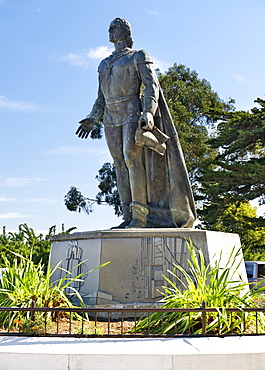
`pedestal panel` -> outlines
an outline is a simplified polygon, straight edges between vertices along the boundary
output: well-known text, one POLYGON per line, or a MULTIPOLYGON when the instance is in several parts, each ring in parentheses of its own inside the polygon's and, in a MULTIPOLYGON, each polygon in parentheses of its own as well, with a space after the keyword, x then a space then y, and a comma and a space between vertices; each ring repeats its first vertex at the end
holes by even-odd
MULTIPOLYGON (((54 267, 57 263, 65 269, 70 270, 74 268, 73 276, 81 272, 85 273, 83 281, 72 284, 80 293, 88 306, 99 305, 106 305, 114 307, 152 305, 162 297, 160 293, 165 282, 163 275, 168 275, 167 270, 173 270, 175 264, 188 269, 187 261, 189 257, 189 252, 187 246, 187 240, 191 240, 197 249, 201 249, 207 263, 214 265, 221 255, 222 266, 226 265, 229 256, 234 247, 239 253, 238 257, 239 269, 235 272, 230 270, 235 279, 241 278, 246 283, 247 279, 239 236, 235 234, 200 230, 186 229, 130 229, 128 230, 108 230, 59 235, 52 237, 52 250, 49 263, 54 267), (88 271, 108 261, 112 262, 102 268, 87 274, 88 271), (82 261, 81 265, 76 267, 82 261)), ((60 270, 54 276, 54 280, 61 276, 64 272, 60 270)))

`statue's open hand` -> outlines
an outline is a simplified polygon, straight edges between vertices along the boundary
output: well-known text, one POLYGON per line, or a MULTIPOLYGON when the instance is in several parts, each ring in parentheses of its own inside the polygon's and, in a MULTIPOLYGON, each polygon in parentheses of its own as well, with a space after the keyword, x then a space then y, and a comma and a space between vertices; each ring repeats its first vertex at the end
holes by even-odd
POLYGON ((152 113, 148 112, 143 112, 139 120, 139 125, 142 129, 147 130, 152 130, 154 126, 154 121, 152 113))
POLYGON ((77 130, 76 133, 77 136, 82 139, 86 139, 87 138, 95 123, 92 119, 88 118, 85 118, 79 122, 80 124, 80 125, 77 130))

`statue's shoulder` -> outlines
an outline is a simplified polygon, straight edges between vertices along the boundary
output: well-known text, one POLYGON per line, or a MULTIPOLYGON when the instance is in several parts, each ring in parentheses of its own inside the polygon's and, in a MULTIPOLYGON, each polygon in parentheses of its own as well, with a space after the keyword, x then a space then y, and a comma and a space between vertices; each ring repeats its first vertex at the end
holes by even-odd
POLYGON ((135 59, 137 63, 153 63, 152 59, 150 55, 147 51, 143 50, 139 50, 135 52, 135 59))
POLYGON ((110 56, 108 57, 107 57, 101 61, 98 67, 98 72, 102 70, 103 68, 104 70, 104 67, 109 65, 109 60, 110 56))

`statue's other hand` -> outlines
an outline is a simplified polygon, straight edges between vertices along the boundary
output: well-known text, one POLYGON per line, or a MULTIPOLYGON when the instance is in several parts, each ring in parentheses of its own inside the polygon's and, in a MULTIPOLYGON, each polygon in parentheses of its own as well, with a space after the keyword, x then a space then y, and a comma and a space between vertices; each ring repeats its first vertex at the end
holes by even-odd
POLYGON ((79 122, 80 124, 80 125, 77 130, 76 133, 77 136, 82 139, 87 139, 87 138, 95 123, 92 119, 88 118, 85 118, 79 122))
POLYGON ((143 112, 139 120, 139 125, 142 129, 147 130, 152 130, 154 126, 154 121, 152 113, 148 112, 143 112))

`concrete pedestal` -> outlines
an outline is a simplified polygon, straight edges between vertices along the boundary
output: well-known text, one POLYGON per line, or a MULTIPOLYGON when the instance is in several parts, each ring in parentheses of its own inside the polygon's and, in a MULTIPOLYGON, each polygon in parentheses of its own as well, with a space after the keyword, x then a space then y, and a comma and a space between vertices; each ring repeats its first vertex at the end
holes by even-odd
MULTIPOLYGON (((76 282, 72 285, 80 292, 85 302, 89 307, 105 305, 109 307, 137 307, 145 305, 151 306, 161 298, 160 292, 165 282, 163 275, 168 275, 167 270, 173 270, 174 264, 180 265, 188 270, 187 260, 189 256, 187 245, 187 240, 191 240, 196 247, 202 250, 207 263, 214 265, 221 255, 222 267, 227 263, 228 257, 233 249, 240 250, 238 261, 241 262, 237 271, 230 271, 236 280, 240 277, 246 283, 247 279, 239 236, 235 234, 191 229, 132 229, 128 230, 118 230, 94 231, 52 236, 52 249, 50 260, 52 267, 60 261, 60 266, 76 275, 82 272, 85 273, 106 262, 112 262, 104 267, 84 275, 84 281, 76 282)), ((63 270, 58 269, 52 278, 56 280, 64 274, 63 270)))

